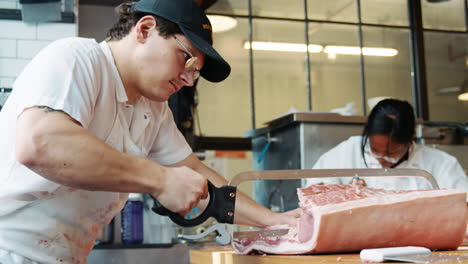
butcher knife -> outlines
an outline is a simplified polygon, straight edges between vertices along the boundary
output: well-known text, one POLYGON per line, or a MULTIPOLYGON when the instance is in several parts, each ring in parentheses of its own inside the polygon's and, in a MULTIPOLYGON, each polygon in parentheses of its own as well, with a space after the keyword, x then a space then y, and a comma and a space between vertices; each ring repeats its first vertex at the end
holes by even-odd
POLYGON ((360 256, 361 260, 366 261, 374 262, 395 261, 415 263, 430 263, 452 261, 456 261, 460 262, 462 260, 468 259, 468 255, 466 256, 452 255, 444 253, 434 253, 430 251, 430 249, 422 247, 409 246, 407 247, 391 247, 385 248, 365 249, 360 252, 360 256))

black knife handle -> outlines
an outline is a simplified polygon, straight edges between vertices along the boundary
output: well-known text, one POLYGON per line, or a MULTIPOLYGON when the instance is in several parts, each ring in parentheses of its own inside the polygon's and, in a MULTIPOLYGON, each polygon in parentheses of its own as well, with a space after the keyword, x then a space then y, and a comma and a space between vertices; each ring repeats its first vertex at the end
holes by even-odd
POLYGON ((181 226, 187 227, 191 227, 199 225, 206 221, 210 217, 215 217, 219 223, 228 223, 232 224, 234 219, 235 198, 236 194, 236 187, 226 185, 219 188, 216 187, 208 180, 208 190, 210 197, 207 207, 200 215, 192 219, 187 219, 178 214, 171 211, 164 207, 157 199, 153 197, 154 201, 154 205, 152 209, 154 212, 164 216, 168 216, 173 222, 181 226))

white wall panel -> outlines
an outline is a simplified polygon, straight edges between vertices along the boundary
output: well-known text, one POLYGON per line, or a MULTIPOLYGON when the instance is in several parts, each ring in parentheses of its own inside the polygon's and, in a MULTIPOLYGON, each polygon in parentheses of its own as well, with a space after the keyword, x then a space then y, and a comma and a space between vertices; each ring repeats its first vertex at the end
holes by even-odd
POLYGON ((11 88, 12 88, 13 84, 15 79, 14 78, 6 77, 0 77, 0 87, 11 88))
POLYGON ((77 28, 75 24, 65 23, 40 23, 37 27, 37 39, 40 40, 54 40, 68 37, 72 37, 77 36, 77 28))
POLYGON ((18 40, 17 51, 18 49, 17 54, 18 58, 29 59, 33 58, 39 51, 50 43, 50 41, 29 40, 18 40))
POLYGON ((12 39, 0 39, 0 57, 7 58, 15 58, 17 55, 17 49, 16 40, 12 39))
POLYGON ((17 4, 15 0, 0 0, 0 8, 7 9, 16 9, 17 4))
POLYGON ((27 64, 30 60, 20 59, 16 59, 0 58, 0 77, 10 77, 14 78, 19 75, 19 74, 27 64))
POLYGON ((29 24, 19 20, 0 20, 0 38, 15 39, 35 39, 36 37, 36 23, 29 24))

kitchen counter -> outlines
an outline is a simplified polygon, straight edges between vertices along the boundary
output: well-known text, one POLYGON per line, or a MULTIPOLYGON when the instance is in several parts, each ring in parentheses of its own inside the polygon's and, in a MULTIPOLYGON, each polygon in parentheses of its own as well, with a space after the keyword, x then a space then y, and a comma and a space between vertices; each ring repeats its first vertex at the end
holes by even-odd
POLYGON ((175 244, 154 244, 132 245, 107 245, 99 246, 93 249, 87 259, 88 264, 128 264, 135 263, 142 264, 159 263, 182 264, 189 264, 189 247, 185 244, 177 243, 175 244))
MULTIPOLYGON (((342 254, 303 255, 237 255, 230 246, 221 247, 214 244, 213 245, 207 244, 203 248, 190 250, 190 263, 193 264, 306 264, 304 263, 310 264, 319 263, 323 264, 332 263, 361 263, 361 261, 358 253, 342 254)), ((440 253, 461 256, 468 256, 468 247, 459 247, 457 251, 440 251, 440 253)), ((456 261, 442 262, 445 264, 458 263, 468 263, 468 259, 463 261, 456 261)))

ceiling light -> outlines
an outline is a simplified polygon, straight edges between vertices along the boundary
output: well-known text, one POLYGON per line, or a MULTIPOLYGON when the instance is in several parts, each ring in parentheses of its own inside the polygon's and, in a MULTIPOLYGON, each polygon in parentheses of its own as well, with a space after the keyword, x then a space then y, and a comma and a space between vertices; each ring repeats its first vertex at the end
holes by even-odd
POLYGON ((213 32, 222 32, 227 31, 237 26, 237 20, 231 17, 218 15, 207 15, 207 16, 211 23, 212 24, 213 32))
MULTIPOLYGON (((306 44, 292 43, 270 42, 252 41, 252 50, 276 51, 299 52, 306 52, 306 44)), ((309 44, 309 53, 315 53, 324 52, 331 56, 336 56, 336 54, 358 55, 361 54, 361 49, 356 46, 341 46, 329 45, 324 48, 320 45, 314 44, 309 44)), ((388 56, 386 57, 395 56, 398 54, 398 50, 391 48, 376 48, 364 47, 362 49, 363 55, 370 56, 388 56)), ((244 43, 244 49, 250 49, 250 44, 247 40, 244 43)))
POLYGON ((460 94, 458 96, 458 100, 461 101, 468 101, 468 79, 465 79, 462 83, 460 87, 460 94))
POLYGON ((324 50, 325 53, 340 54, 355 55, 359 55, 360 53, 360 49, 359 47, 345 46, 326 46, 324 50))
POLYGON ((435 92, 436 95, 456 95, 458 100, 461 101, 468 101, 468 79, 465 79, 460 85, 450 86, 448 87, 438 88, 435 92))
POLYGON ((468 92, 463 93, 458 95, 458 100, 461 101, 468 101, 468 92))
MULTIPOLYGON (((252 49, 254 50, 277 51, 300 52, 306 52, 306 44, 289 43, 273 42, 265 42, 253 41, 252 44, 252 49)), ((322 51, 323 47, 320 45, 309 44, 309 52, 313 53, 317 53, 322 51)), ((244 49, 248 49, 250 48, 250 44, 248 41, 244 42, 244 49)))
POLYGON ((391 48, 367 48, 365 47, 361 50, 363 50, 363 55, 374 56, 386 56, 388 57, 395 56, 398 54, 398 50, 391 48))
MULTIPOLYGON (((325 47, 324 52, 327 53, 339 54, 352 55, 360 55, 362 50, 358 47, 354 46, 336 46, 330 45, 325 47)), ((398 50, 390 48, 369 48, 365 47, 363 48, 362 49, 363 55, 372 56, 394 56, 398 54, 398 50)))

